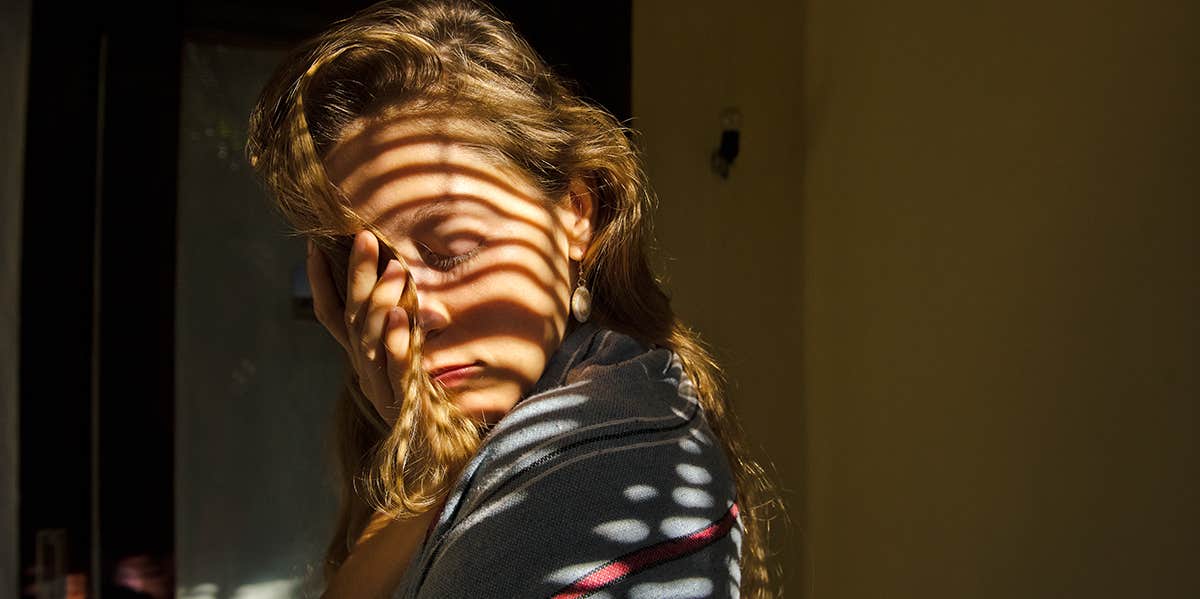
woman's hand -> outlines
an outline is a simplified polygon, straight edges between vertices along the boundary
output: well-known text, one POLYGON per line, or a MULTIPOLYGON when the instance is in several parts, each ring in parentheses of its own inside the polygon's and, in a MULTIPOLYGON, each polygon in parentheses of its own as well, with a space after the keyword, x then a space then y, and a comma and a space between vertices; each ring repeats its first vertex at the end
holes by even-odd
POLYGON ((389 260, 383 275, 376 275, 380 251, 379 242, 370 231, 362 231, 355 236, 347 270, 347 297, 344 306, 338 295, 331 279, 330 269, 322 253, 316 250, 310 240, 308 247, 307 273, 313 297, 314 315, 345 350, 358 377, 361 390, 384 418, 398 406, 402 378, 408 364, 409 331, 406 311, 398 305, 408 277, 396 259, 389 260))

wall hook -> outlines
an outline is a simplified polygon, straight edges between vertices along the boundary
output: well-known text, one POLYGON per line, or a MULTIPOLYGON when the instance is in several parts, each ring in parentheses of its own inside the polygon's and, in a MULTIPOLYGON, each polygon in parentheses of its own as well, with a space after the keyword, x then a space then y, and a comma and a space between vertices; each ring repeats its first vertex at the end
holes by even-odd
POLYGON ((729 177, 730 170, 740 150, 740 132, 742 117, 740 110, 735 107, 723 109, 720 116, 720 121, 722 130, 718 147, 711 153, 711 167, 713 172, 725 179, 729 177))

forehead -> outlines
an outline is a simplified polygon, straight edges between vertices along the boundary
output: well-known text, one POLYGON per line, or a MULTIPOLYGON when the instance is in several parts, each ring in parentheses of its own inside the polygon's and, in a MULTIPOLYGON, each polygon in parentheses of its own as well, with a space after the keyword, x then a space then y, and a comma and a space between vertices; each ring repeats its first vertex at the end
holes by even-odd
POLYGON ((390 230, 401 230, 420 214, 452 201, 458 207, 479 208, 504 216, 526 219, 537 219, 544 214, 545 198, 532 182, 518 169, 463 141, 468 123, 444 120, 394 119, 358 122, 351 126, 323 160, 330 179, 349 199, 352 209, 367 221, 390 230))

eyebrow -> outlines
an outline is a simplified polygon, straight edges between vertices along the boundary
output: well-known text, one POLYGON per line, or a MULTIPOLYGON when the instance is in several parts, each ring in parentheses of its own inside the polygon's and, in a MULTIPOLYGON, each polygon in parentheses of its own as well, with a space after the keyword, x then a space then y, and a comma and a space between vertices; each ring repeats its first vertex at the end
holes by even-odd
POLYGON ((460 205, 472 203, 470 196, 448 194, 416 208, 407 216, 394 219, 390 224, 397 229, 409 234, 413 229, 430 220, 439 217, 462 213, 465 209, 460 205))
POLYGON ((447 212, 452 212, 451 205, 458 203, 462 203, 463 198, 459 196, 446 196, 437 200, 425 204, 417 208, 410 219, 406 219, 411 223, 418 223, 427 219, 432 216, 439 216, 447 212))

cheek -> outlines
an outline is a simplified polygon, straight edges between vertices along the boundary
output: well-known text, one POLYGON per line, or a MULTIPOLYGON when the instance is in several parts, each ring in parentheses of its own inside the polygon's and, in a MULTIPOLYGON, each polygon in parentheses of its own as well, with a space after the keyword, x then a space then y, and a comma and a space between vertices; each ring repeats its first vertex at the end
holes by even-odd
POLYGON ((553 258, 536 254, 528 248, 515 247, 498 249, 492 259, 480 264, 481 275, 456 293, 457 297, 453 302, 459 324, 473 331, 473 336, 493 335, 532 343, 540 347, 549 342, 568 311, 568 287, 566 282, 565 265, 556 264, 553 258))
POLYGON ((456 291, 453 302, 458 332, 471 339, 486 344, 489 357, 520 385, 525 388, 537 380, 545 366, 546 360, 560 340, 568 315, 569 286, 566 280, 568 263, 563 255, 556 255, 546 239, 543 244, 511 243, 491 248, 475 268, 479 275, 456 291))
POLYGON ((554 227, 551 218, 543 222, 511 224, 497 238, 484 267, 489 274, 487 281, 479 280, 487 294, 510 294, 529 304, 530 308, 548 314, 554 312, 568 294, 571 285, 568 279, 569 265, 566 236, 559 227, 554 227))

